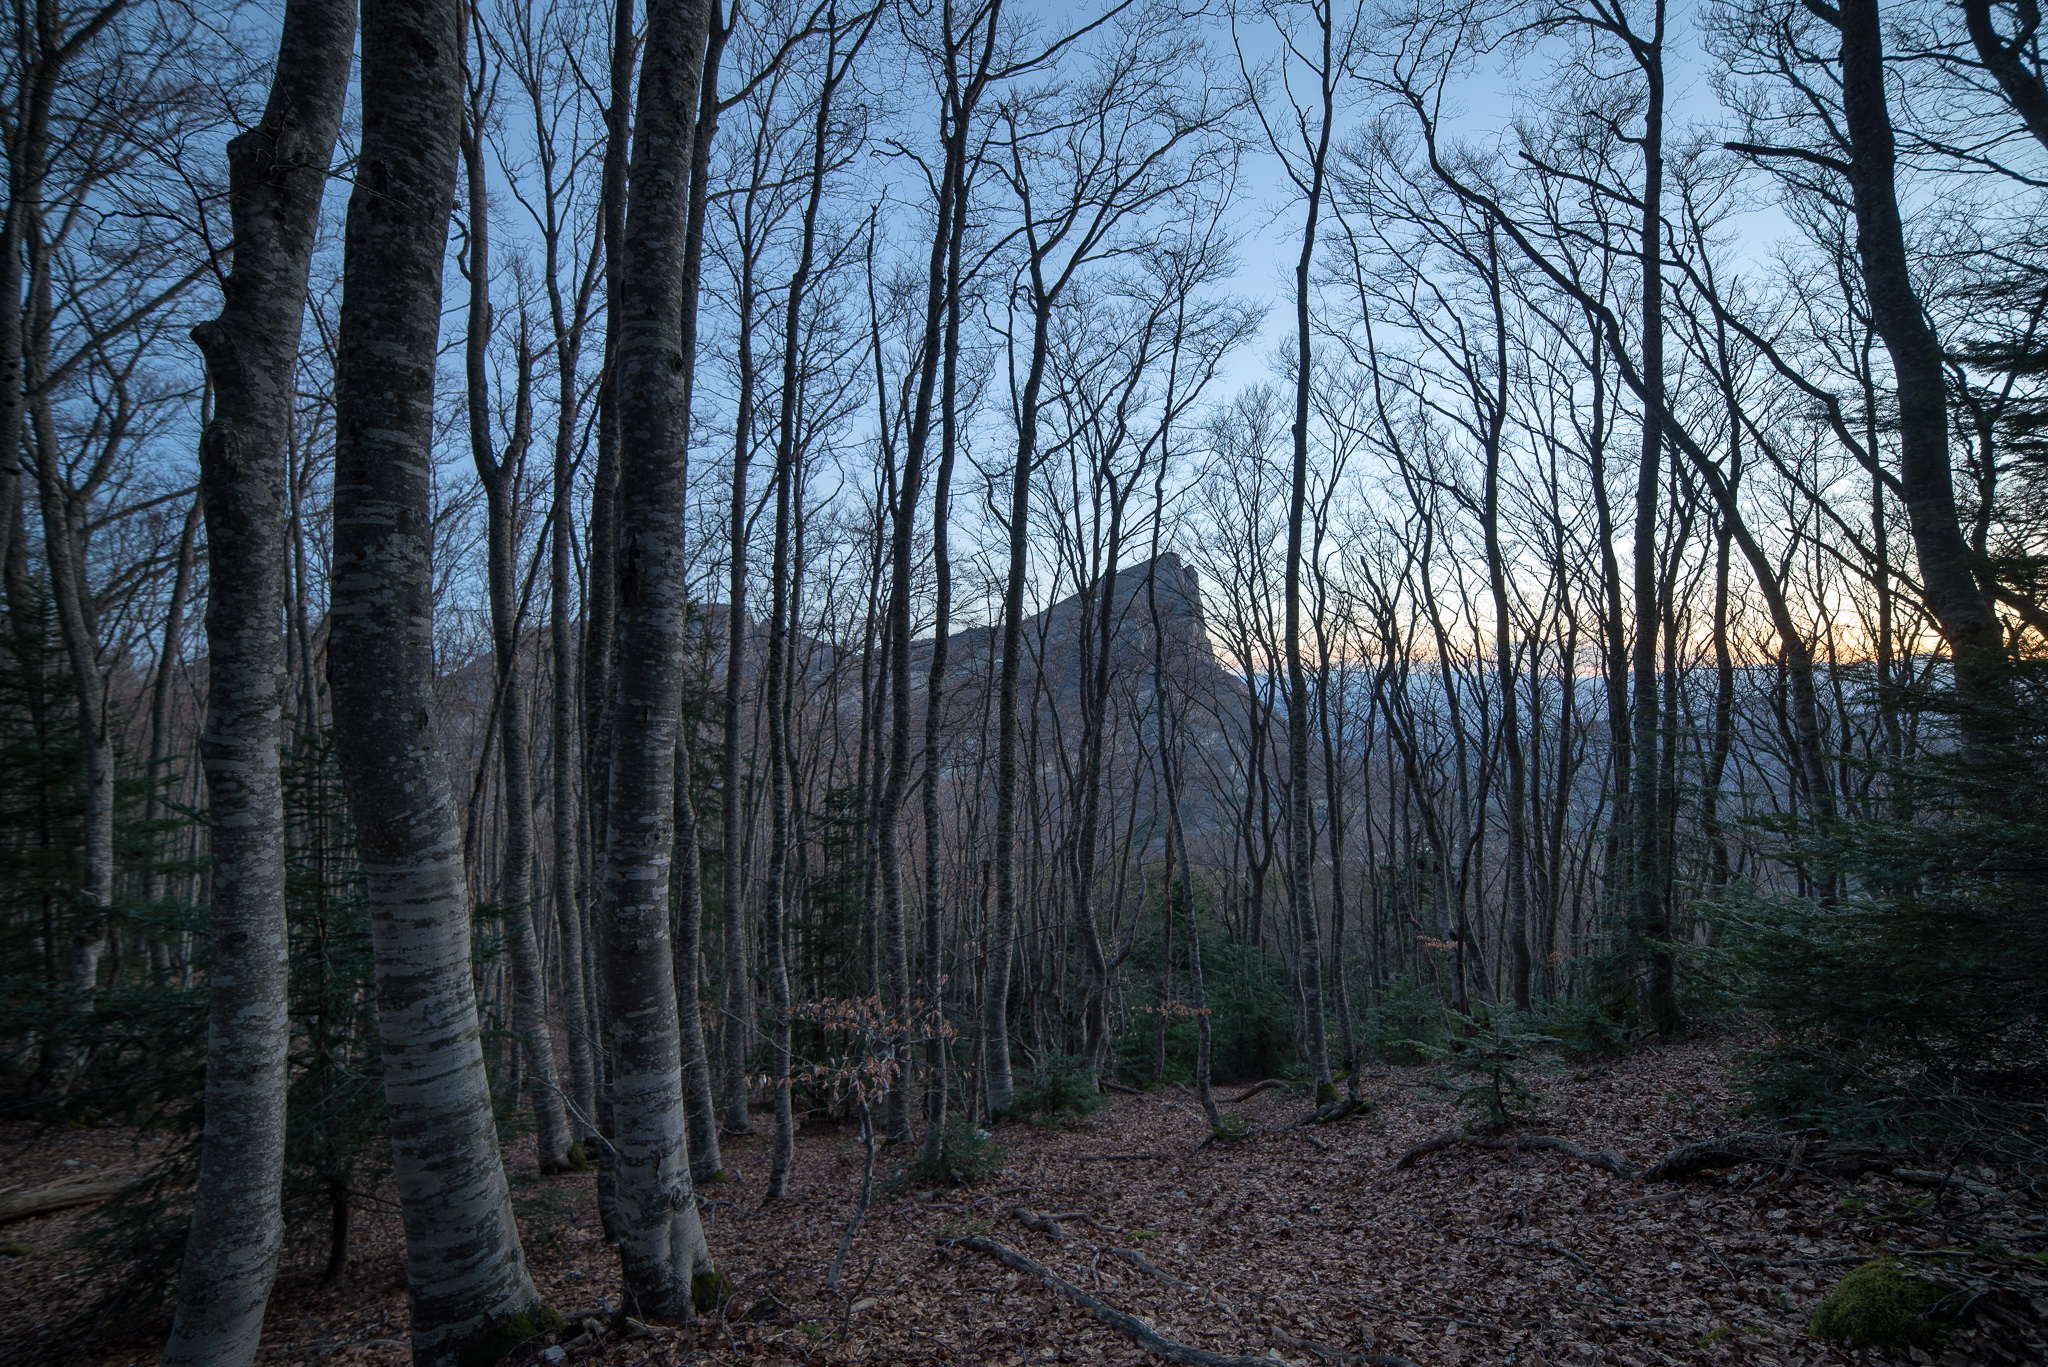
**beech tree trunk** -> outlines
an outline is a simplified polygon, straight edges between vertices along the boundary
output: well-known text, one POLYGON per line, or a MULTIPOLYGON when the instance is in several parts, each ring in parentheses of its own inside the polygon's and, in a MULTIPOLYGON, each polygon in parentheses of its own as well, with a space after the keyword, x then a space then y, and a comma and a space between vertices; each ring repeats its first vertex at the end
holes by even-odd
POLYGON ((334 567, 329 665, 338 756, 366 873, 392 1153, 406 1238, 414 1362, 451 1365, 506 1321, 546 1313, 526 1271, 497 1144, 473 988, 461 825, 433 712, 431 484, 434 380, 446 235, 452 208, 462 116, 463 7, 455 0, 368 0, 362 13, 362 133, 355 190, 350 199, 337 358, 334 567))
POLYGON ((162 1358, 167 1367, 242 1367, 254 1361, 283 1234, 281 1208, 289 1033, 284 827, 280 745, 285 669, 283 622, 289 446, 299 340, 327 173, 345 104, 355 25, 355 0, 287 0, 271 88, 261 121, 229 143, 228 158, 233 257, 220 317, 193 328, 213 385, 213 414, 201 438, 201 488, 211 577, 205 618, 208 658, 207 717, 200 744, 208 797, 210 872, 207 1063, 200 1167, 172 1331, 162 1358))
POLYGON ((628 1312, 662 1321, 692 1318, 692 1279, 713 1270, 694 1199, 683 1099, 681 1041, 670 939, 669 867, 675 852, 674 806, 687 583, 685 532, 689 360, 684 321, 698 282, 685 271, 690 222, 690 176, 705 45, 711 21, 709 0, 658 0, 648 7, 619 292, 611 301, 618 327, 615 366, 620 448, 619 585, 603 906, 617 1233, 628 1312))

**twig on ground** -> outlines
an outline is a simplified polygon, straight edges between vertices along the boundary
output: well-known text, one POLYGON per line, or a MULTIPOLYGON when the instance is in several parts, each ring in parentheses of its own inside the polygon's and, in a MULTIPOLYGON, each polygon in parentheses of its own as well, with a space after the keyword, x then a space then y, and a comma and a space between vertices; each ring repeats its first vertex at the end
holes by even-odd
POLYGON ((1515 1136, 1489 1137, 1445 1132, 1411 1148, 1396 1161, 1394 1168, 1398 1171, 1408 1168, 1421 1158, 1453 1147, 1468 1146, 1497 1151, 1541 1150, 1559 1152, 1594 1167, 1601 1168, 1625 1179, 1634 1179, 1642 1175, 1640 1170, 1612 1150, 1589 1151, 1567 1140, 1552 1136, 1515 1136))
POLYGON ((1491 1332, 1498 1332, 1500 1327, 1448 1316, 1407 1312, 1365 1301, 1360 1301, 1361 1306, 1401 1319, 1421 1321, 1450 1323, 1491 1332))
POLYGON ((1266 1091, 1278 1088, 1283 1088, 1288 1084, 1278 1079, 1267 1079, 1253 1085, 1233 1097, 1221 1098, 1222 1104, 1233 1105, 1241 1104, 1266 1091))
POLYGON ((1298 1338, 1274 1325, 1266 1332, 1290 1350, 1309 1352, 1326 1361, 1355 1364, 1377 1364, 1381 1367, 1391 1367, 1395 1364, 1404 1364, 1407 1360, 1387 1355, 1351 1353, 1331 1348, 1311 1340, 1298 1338))
POLYGON ((1565 1258, 1579 1266, 1602 1292, 1618 1305, 1626 1303, 1605 1283, 1596 1269, 1582 1257, 1547 1241, 1515 1241, 1492 1235, 1477 1234, 1466 1236, 1486 1241, 1495 1242, 1516 1248, 1546 1251, 1565 1258))
POLYGON ((1141 1253, 1135 1249, 1104 1245, 1104 1250, 1168 1285, 1179 1290, 1190 1291, 1195 1290, 1191 1286, 1154 1265, 1141 1253))
POLYGON ((1947 1172, 1899 1168, 1893 1168, 1889 1174, 1900 1181, 1917 1185, 1954 1187, 1987 1202, 2005 1203, 2009 1198, 2005 1192, 1996 1187, 1947 1172))

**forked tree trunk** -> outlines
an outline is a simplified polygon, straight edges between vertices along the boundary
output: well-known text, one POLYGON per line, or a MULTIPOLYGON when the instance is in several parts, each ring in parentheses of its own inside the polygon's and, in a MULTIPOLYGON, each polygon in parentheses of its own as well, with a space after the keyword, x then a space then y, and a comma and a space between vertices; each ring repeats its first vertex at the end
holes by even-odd
POLYGON ((676 853, 674 807, 687 583, 685 532, 688 378, 684 319, 697 283, 686 272, 691 162, 710 6, 707 0, 658 0, 648 8, 619 293, 611 302, 619 325, 615 365, 620 445, 619 612, 615 650, 607 846, 602 889, 616 1207, 626 1309, 646 1319, 690 1319, 693 1279, 713 1271, 694 1200, 684 1109, 681 1043, 670 941, 669 864, 676 853))
POLYGON ((497 888, 512 980, 513 1031, 534 1113, 536 1162, 543 1175, 568 1171, 571 1136, 557 1076, 533 911, 533 787, 525 724, 525 696, 520 667, 521 614, 513 499, 531 441, 531 375, 535 359, 522 322, 518 344, 513 421, 506 450, 494 451, 490 421, 488 351, 492 329, 487 195, 482 146, 484 116, 474 87, 462 145, 469 218, 469 302, 465 343, 468 421, 472 458, 485 491, 488 595, 496 680, 502 828, 497 888))
POLYGON ((283 620, 290 430, 299 339, 327 172, 345 104, 355 22, 354 0, 289 0, 284 10, 277 65, 261 122, 233 139, 228 150, 233 259, 220 316, 192 330, 208 366, 215 408, 201 440, 201 490, 211 574, 207 606, 208 702, 201 747, 208 797, 211 868, 208 1043, 201 1158, 172 1331, 162 1358, 167 1367, 241 1367, 254 1361, 283 1234, 280 1201, 284 1154, 289 1033, 281 726, 285 670, 283 620))
POLYGON ((497 1144, 473 989, 462 833, 433 709, 431 490, 434 380, 446 235, 452 208, 462 114, 463 6, 456 0, 368 0, 362 23, 362 140, 348 219, 337 362, 334 568, 329 666, 338 754, 366 875, 393 1161, 406 1237, 414 1362, 432 1367, 457 1361, 510 1320, 545 1313, 524 1264, 497 1144))

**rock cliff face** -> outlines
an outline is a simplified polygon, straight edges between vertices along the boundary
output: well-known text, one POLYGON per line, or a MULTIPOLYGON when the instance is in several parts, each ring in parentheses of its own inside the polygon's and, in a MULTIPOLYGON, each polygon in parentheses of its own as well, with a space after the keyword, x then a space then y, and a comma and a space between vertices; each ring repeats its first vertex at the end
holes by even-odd
MULTIPOLYGON (((1215 657, 1204 618, 1199 577, 1177 554, 1168 554, 1119 569, 1112 588, 1105 780, 1129 794, 1140 786, 1149 805, 1151 785, 1135 776, 1150 763, 1132 747, 1156 745, 1153 614, 1155 603, 1169 690, 1190 766, 1200 769, 1205 752, 1220 762, 1228 746, 1218 723, 1241 687, 1215 657)), ((1059 751, 1078 752, 1084 680, 1100 639, 1101 585, 1060 600, 1026 619, 1020 684, 1026 738, 1049 789, 1058 789, 1059 751)), ((993 769, 999 629, 977 626, 951 634, 943 693, 945 769, 955 783, 986 782, 993 769)), ((478 769, 495 686, 490 657, 482 653, 436 680, 436 708, 448 737, 459 797, 468 797, 478 769)), ((837 707, 841 737, 850 745, 859 718, 859 651, 793 632, 798 708, 837 707)), ((721 689, 727 609, 716 602, 692 608, 689 651, 692 688, 714 694, 721 689)), ((753 716, 752 693, 760 685, 767 624, 748 617, 744 713, 753 716)), ((932 644, 929 636, 911 643, 912 711, 921 749, 924 700, 932 644)), ((1184 798, 1190 831, 1210 828, 1220 817, 1209 797, 1191 785, 1184 798)), ((798 727, 813 744, 817 726, 836 723, 814 713, 798 727)), ((540 654, 543 630, 529 631, 527 647, 540 654)), ((706 739, 715 747, 719 728, 713 721, 706 739)))
MULTIPOLYGON (((1188 683, 1218 670, 1202 613, 1198 575, 1172 552, 1118 570, 1111 593, 1111 687, 1113 695, 1151 694, 1153 661, 1153 612, 1155 605, 1168 670, 1188 683)), ((1064 708, 1079 704, 1084 670, 1094 662, 1094 642, 1099 640, 1102 587, 1100 583, 1027 618, 1022 629, 1026 652, 1019 685, 1029 694, 1035 689, 1042 702, 1064 708)), ((949 643, 948 675, 965 689, 990 678, 1000 640, 1000 630, 989 626, 953 633, 949 643)), ((913 648, 913 670, 921 682, 929 662, 929 640, 913 648)))

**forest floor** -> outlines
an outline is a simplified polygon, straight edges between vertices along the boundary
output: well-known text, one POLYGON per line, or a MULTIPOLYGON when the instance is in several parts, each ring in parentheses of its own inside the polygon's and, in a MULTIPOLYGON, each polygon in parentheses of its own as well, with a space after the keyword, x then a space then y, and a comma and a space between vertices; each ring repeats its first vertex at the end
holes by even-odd
MULTIPOLYGON (((1282 1130, 1308 1108, 1302 1096, 1271 1089, 1234 1108, 1264 1132, 1236 1145, 1197 1148, 1207 1129, 1189 1095, 1171 1088, 1114 1100, 1094 1117, 1065 1127, 1001 1126, 1004 1172, 977 1187, 875 1199, 835 1292, 823 1280, 860 1186, 863 1150, 854 1130, 814 1125, 801 1131, 788 1199, 762 1206, 769 1145, 765 1132, 727 1141, 728 1181, 708 1191, 707 1235, 734 1292, 728 1315, 628 1339, 601 1332, 549 1358, 589 1367, 668 1367, 672 1364, 943 1364, 1136 1363, 1160 1360, 991 1255, 947 1242, 969 1234, 1000 1241, 1183 1345, 1295 1363, 1335 1362, 1363 1351, 1427 1367, 1682 1363, 1877 1364, 1893 1358, 1816 1343, 1805 1331, 1813 1306, 1853 1262, 1882 1251, 1953 1247, 1959 1228, 2040 1239, 2048 1207, 2022 1193, 1995 1207, 1868 1174, 1854 1185, 1772 1180, 1757 1166, 1647 1187, 1557 1153, 1446 1148, 1397 1171, 1403 1152, 1464 1119, 1419 1068, 1372 1067, 1366 1075, 1367 1118, 1282 1130), (1063 1238, 1023 1220, 1056 1216, 1063 1238)), ((1677 1145, 1749 1127, 1737 1114, 1724 1044, 1693 1041, 1542 1079, 1544 1131, 1646 1165, 1677 1145)), ((276 1284, 260 1362, 277 1367, 406 1363, 406 1302, 397 1218, 383 1211, 360 1219, 348 1284, 319 1286, 322 1229, 304 1229, 276 1284)), ((77 1211, 11 1224, 0 1235, 0 1359, 132 1367, 154 1364, 163 1326, 81 1355, 74 1327, 96 1279, 70 1240, 90 1217, 77 1211)), ((555 1308, 596 1322, 618 1303, 617 1258, 600 1236, 591 1177, 514 1178, 533 1278, 555 1308)), ((148 1153, 120 1131, 32 1131, 0 1130, 0 1195, 78 1172, 134 1168, 148 1153)), ((1896 1360, 1950 1367, 2023 1360, 2025 1353, 1963 1329, 1936 1358, 1916 1351, 1896 1360)), ((900 1160, 882 1155, 877 1188, 900 1160)))

